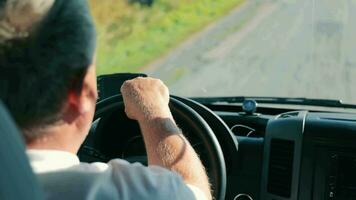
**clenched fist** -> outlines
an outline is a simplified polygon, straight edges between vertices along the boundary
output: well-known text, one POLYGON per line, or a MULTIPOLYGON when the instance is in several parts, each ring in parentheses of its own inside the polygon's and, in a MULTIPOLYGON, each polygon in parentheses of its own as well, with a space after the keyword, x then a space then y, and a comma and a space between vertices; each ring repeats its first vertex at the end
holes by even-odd
POLYGON ((126 81, 121 88, 121 94, 122 94, 125 106, 125 111, 128 117, 137 121, 142 122, 152 120, 159 118, 171 118, 172 116, 168 105, 169 103, 169 93, 168 89, 161 80, 156 79, 152 78, 144 78, 141 77, 126 81))

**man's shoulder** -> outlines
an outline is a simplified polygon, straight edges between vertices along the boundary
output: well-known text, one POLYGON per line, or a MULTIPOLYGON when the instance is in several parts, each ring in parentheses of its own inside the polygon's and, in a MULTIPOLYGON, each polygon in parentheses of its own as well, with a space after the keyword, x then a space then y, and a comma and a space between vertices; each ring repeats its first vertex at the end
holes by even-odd
POLYGON ((106 172, 115 173, 122 174, 120 173, 127 175, 132 173, 137 175, 141 174, 156 175, 160 175, 169 176, 169 177, 181 179, 181 177, 175 172, 173 172, 165 168, 158 166, 145 166, 140 163, 131 163, 125 160, 119 159, 112 159, 114 160, 111 160, 107 163, 100 162, 86 163, 81 163, 78 165, 68 169, 68 171, 71 171, 86 172, 90 173, 95 172, 99 173, 101 172, 105 173, 106 172))
POLYGON ((55 197, 64 192, 71 200, 73 196, 80 199, 86 199, 85 196, 77 196, 90 194, 96 196, 98 200, 104 196, 110 199, 194 199, 193 195, 180 176, 175 173, 163 168, 155 166, 146 167, 139 163, 132 164, 126 161, 118 159, 114 159, 107 163, 79 163, 81 164, 68 169, 51 173, 41 174, 40 179, 44 186, 46 191, 50 191, 51 196, 55 197))

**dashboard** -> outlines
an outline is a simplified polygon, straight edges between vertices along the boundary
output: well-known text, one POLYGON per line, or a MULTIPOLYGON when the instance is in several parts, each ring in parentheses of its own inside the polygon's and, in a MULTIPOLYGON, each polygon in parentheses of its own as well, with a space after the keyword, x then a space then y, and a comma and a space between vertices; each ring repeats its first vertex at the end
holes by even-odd
MULTIPOLYGON (((228 186, 226 199, 254 199, 279 200, 300 199, 307 200, 311 199, 322 200, 347 200, 356 199, 356 114, 322 112, 298 111, 286 111, 276 115, 273 110, 264 112, 273 114, 246 115, 236 112, 228 112, 226 107, 215 112, 232 128, 239 126, 242 130, 233 130, 239 144, 239 148, 232 171, 228 173, 228 186)), ((216 105, 211 109, 219 109, 216 105)))

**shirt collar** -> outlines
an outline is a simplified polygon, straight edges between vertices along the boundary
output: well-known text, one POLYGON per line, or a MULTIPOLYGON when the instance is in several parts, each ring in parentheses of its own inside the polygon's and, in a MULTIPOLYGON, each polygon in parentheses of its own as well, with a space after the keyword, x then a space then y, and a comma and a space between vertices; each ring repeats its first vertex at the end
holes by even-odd
POLYGON ((43 173, 56 171, 61 170, 75 166, 80 164, 79 158, 74 154, 68 152, 55 150, 34 150, 30 149, 32 150, 27 150, 27 154, 29 158, 31 165, 36 174, 37 173, 43 173))

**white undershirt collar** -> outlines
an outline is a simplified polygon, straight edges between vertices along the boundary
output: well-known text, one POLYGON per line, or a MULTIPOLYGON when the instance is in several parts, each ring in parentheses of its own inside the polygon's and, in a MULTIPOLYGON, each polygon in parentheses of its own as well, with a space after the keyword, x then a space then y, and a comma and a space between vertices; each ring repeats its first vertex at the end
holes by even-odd
POLYGON ((43 173, 56 171, 66 169, 80 164, 79 158, 74 154, 68 152, 56 150, 34 150, 30 149, 32 150, 27 150, 27 154, 29 158, 31 165, 36 174, 37 173, 43 173))

